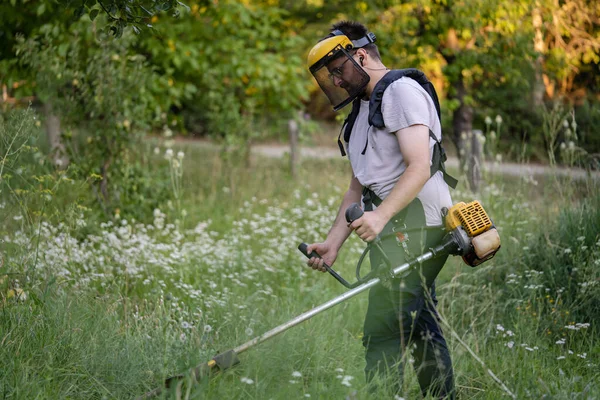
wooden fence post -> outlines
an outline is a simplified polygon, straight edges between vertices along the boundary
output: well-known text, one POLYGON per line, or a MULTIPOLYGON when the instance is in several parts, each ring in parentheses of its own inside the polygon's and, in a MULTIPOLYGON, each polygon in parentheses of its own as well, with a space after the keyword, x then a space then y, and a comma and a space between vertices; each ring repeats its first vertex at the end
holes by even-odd
POLYGON ((290 169, 292 177, 296 179, 297 173, 297 166, 299 157, 298 136, 298 124, 295 119, 291 119, 288 121, 288 125, 290 140, 290 169))
POLYGON ((483 134, 481 130, 473 130, 471 136, 469 160, 468 176, 469 180, 469 186, 474 193, 478 192, 481 182, 481 171, 483 159, 483 134))

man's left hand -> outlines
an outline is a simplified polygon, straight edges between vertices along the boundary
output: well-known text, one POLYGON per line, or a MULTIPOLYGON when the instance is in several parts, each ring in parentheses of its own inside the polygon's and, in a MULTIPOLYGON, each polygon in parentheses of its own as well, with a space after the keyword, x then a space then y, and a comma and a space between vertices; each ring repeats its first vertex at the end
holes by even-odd
POLYGON ((383 229, 388 221, 388 220, 377 213, 377 210, 370 212, 365 212, 362 217, 354 221, 350 226, 363 241, 370 242, 374 241, 377 236, 383 229))

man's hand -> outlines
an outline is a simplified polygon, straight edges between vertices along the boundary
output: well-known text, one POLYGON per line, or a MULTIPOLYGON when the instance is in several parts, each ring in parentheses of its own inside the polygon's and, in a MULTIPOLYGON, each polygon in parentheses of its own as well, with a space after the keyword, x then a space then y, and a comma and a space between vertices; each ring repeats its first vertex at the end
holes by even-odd
POLYGON ((388 219, 382 216, 376 210, 371 212, 365 212, 362 217, 354 221, 350 226, 363 241, 370 242, 374 241, 377 236, 383 229, 388 221, 388 219))
POLYGON ((307 253, 310 254, 315 251, 322 257, 320 258, 311 257, 307 262, 307 265, 312 268, 323 272, 327 271, 323 264, 325 263, 331 267, 335 261, 337 257, 338 249, 336 249, 330 244, 326 242, 322 243, 314 243, 307 246, 307 253))

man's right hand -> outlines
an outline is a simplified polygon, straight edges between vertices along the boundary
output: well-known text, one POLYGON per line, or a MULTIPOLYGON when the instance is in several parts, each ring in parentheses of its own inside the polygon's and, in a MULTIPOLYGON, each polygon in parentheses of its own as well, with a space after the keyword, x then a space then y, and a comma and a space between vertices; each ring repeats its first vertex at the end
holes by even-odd
POLYGON ((307 261, 307 265, 312 268, 323 272, 327 271, 323 264, 325 263, 331 267, 334 263, 337 257, 338 250, 328 243, 324 242, 325 243, 314 243, 307 246, 307 253, 310 254, 315 251, 322 257, 320 258, 312 257, 307 261))

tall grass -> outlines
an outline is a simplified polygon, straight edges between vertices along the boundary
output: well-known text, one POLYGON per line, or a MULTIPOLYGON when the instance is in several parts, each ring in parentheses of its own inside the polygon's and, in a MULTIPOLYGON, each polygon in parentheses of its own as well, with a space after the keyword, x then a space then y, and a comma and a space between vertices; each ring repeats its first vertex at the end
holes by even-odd
MULTIPOLYGON (((329 276, 304 268, 304 258, 296 249, 298 242, 323 240, 351 175, 347 164, 340 160, 304 160, 297 180, 291 179, 285 160, 252 158, 250 165, 236 159, 225 161, 217 150, 185 145, 180 204, 158 210, 146 221, 134 221, 125 214, 111 222, 77 217, 63 225, 43 223, 31 231, 4 227, 0 276, 0 358, 0 389, 6 398, 132 398, 160 384, 165 377, 201 363, 345 291, 329 276)), ((496 399, 507 394, 490 375, 489 370, 519 398, 591 398, 600 397, 598 366, 599 346, 597 321, 599 244, 598 229, 600 197, 592 182, 582 195, 575 183, 569 184, 570 196, 552 196, 551 188, 520 179, 505 181, 494 178, 478 196, 500 230, 503 245, 495 259, 473 270, 454 258, 443 270, 438 283, 439 310, 447 324, 443 326, 450 344, 459 398, 496 399)), ((370 398, 363 379, 363 351, 360 340, 367 299, 360 295, 241 355, 241 365, 189 389, 188 398, 370 398)), ((344 276, 351 277, 363 244, 353 235, 335 265, 344 276)), ((407 369, 403 398, 420 397, 414 373, 407 369)), ((474 195, 460 190, 453 193, 454 201, 469 201, 474 195)), ((155 163, 168 162, 158 155, 155 163)))

